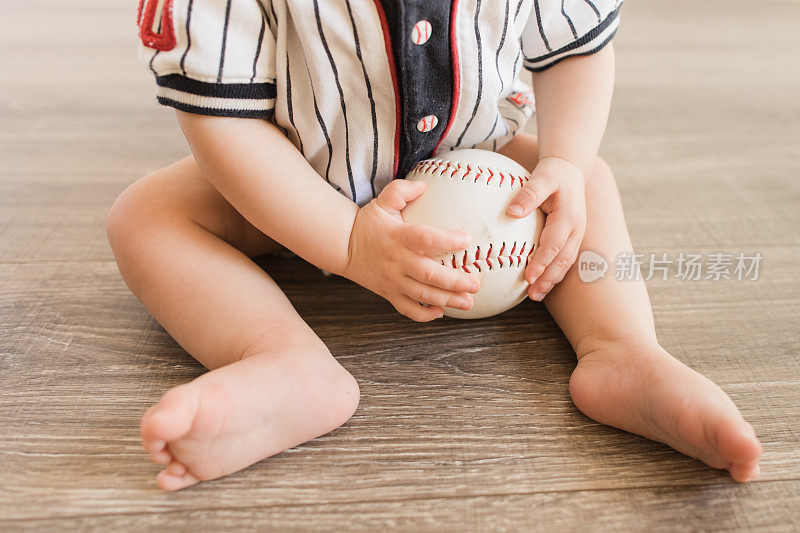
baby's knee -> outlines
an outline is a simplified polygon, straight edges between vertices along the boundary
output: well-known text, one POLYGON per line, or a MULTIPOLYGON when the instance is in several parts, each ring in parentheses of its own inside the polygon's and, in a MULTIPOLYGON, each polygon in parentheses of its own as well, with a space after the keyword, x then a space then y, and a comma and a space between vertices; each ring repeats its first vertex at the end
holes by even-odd
POLYGON ((185 220, 179 205, 175 202, 163 176, 157 172, 139 179, 122 192, 112 205, 107 216, 106 223, 107 236, 112 249, 118 260, 123 256, 139 256, 143 249, 158 242, 157 235, 180 226, 185 220))
POLYGON ((150 207, 149 203, 151 194, 147 182, 147 178, 143 178, 125 189, 113 203, 107 216, 106 223, 107 237, 114 253, 118 254, 128 245, 138 240, 137 236, 145 231, 145 226, 148 221, 150 207))

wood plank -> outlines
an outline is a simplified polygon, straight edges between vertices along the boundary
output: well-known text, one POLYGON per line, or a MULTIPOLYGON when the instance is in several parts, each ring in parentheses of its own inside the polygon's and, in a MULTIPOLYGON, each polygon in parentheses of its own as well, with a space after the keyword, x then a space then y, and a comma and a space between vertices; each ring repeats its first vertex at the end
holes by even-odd
POLYGON ((343 428, 256 465, 239 474, 174 494, 158 492, 152 480, 158 468, 148 462, 138 443, 137 418, 165 390, 203 372, 148 315, 120 280, 104 237, 103 219, 114 197, 132 180, 187 153, 171 112, 154 105, 152 80, 135 55, 134 4, 93 1, 8 0, 0 21, 0 47, 26 54, 0 54, 0 70, 11 73, 0 91, 0 487, 0 529, 194 529, 200 522, 208 529, 399 529, 798 530, 800 363, 797 348, 800 265, 798 261, 800 138, 800 38, 794 27, 800 11, 798 2, 629 2, 617 42, 618 89, 603 153, 616 171, 637 252, 761 252, 766 257, 759 282, 649 281, 662 342, 684 361, 720 383, 754 424, 765 446, 762 480, 744 487, 659 444, 596 424, 576 411, 565 388, 575 357, 543 307, 531 303, 492 320, 418 325, 398 316, 387 303, 342 279, 324 277, 302 261, 272 258, 262 264, 283 285, 297 309, 360 383, 363 397, 358 413, 343 428), (370 328, 348 328, 370 316, 370 328), (92 31, 75 32, 89 21, 92 31))
POLYGON ((38 531, 55 528, 73 530, 149 530, 162 528, 176 531, 193 530, 201 523, 205 530, 231 530, 233 525, 242 530, 315 531, 337 529, 361 531, 395 530, 410 531, 521 531, 693 531, 697 530, 790 532, 800 528, 800 519, 795 511, 800 505, 800 482, 794 480, 738 486, 727 484, 702 487, 660 487, 603 491, 551 492, 531 494, 512 493, 488 497, 460 495, 438 498, 421 497, 405 499, 348 501, 320 504, 307 502, 301 499, 289 505, 277 505, 269 499, 246 500, 235 506, 222 507, 209 500, 193 508, 176 509, 173 495, 162 495, 152 511, 144 513, 128 512, 118 509, 108 513, 2 522, 10 529, 38 531), (785 502, 782 507, 771 502, 785 502))

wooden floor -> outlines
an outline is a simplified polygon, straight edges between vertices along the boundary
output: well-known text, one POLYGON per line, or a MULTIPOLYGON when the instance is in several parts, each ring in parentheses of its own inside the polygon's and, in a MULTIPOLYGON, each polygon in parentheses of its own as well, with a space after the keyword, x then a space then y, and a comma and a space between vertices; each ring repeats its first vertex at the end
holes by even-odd
POLYGON ((263 266, 280 281, 299 311, 360 383, 363 400, 355 416, 341 429, 226 478, 174 494, 160 493, 153 481, 157 470, 140 448, 137 425, 140 414, 166 390, 203 372, 149 316, 121 281, 104 235, 104 217, 114 197, 136 178, 188 152, 171 113, 153 104, 150 76, 135 56, 134 0, 5 0, 0 25, 0 266, 0 529, 181 530, 201 526, 211 529, 482 529, 797 530, 800 526, 800 318, 800 72, 799 3, 774 1, 730 2, 629 2, 618 40, 618 89, 603 154, 616 171, 636 248, 642 252, 760 252, 765 256, 759 281, 649 282, 662 343, 687 363, 715 380, 733 397, 764 442, 763 477, 744 486, 666 447, 592 422, 574 409, 566 385, 575 361, 567 343, 543 308, 530 303, 497 318, 476 322, 442 321, 422 326, 401 318, 384 302, 347 281, 325 278, 299 260, 269 259, 263 266))

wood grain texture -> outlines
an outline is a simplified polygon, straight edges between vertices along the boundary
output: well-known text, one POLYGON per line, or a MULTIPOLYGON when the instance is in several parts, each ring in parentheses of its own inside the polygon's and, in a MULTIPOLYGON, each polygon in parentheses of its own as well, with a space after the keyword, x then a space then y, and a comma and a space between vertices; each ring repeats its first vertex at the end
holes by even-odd
POLYGON ((79 0, 68 4, 39 0, 10 0, 0 21, 0 47, 25 46, 26 54, 0 54, 0 70, 14 73, 0 93, 0 530, 43 530, 262 529, 545 530, 798 530, 800 501, 800 359, 798 355, 800 148, 800 40, 793 26, 800 14, 800 2, 630 2, 617 42, 618 90, 603 154, 615 169, 638 252, 761 252, 765 257, 759 282, 649 281, 662 343, 684 361, 721 384, 754 425, 765 446, 762 479, 745 487, 659 444, 594 423, 574 409, 566 388, 575 357, 543 307, 529 302, 501 316, 478 322, 447 320, 420 326, 397 315, 388 304, 344 279, 326 278, 300 260, 268 257, 262 263, 362 388, 361 407, 345 427, 225 478, 170 495, 157 491, 152 479, 157 470, 138 445, 139 414, 169 388, 199 375, 204 371, 175 344, 125 288, 104 237, 103 218, 114 197, 135 178, 183 155, 187 150, 170 113, 153 105, 151 80, 136 59, 132 4, 79 0), (89 20, 94 31, 73 35, 74 25, 89 20))

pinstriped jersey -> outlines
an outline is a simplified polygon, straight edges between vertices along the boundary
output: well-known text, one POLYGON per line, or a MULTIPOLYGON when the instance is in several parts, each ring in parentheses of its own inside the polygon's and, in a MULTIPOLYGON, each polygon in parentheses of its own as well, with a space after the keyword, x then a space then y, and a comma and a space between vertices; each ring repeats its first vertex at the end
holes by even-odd
POLYGON ((324 180, 359 205, 369 202, 392 179, 403 176, 417 162, 445 150, 474 147, 496 151, 518 131, 535 111, 531 89, 517 79, 522 68, 539 72, 570 56, 595 53, 611 40, 616 31, 621 0, 140 0, 138 20, 142 57, 156 77, 158 102, 184 111, 206 115, 264 119, 277 124, 324 180))

